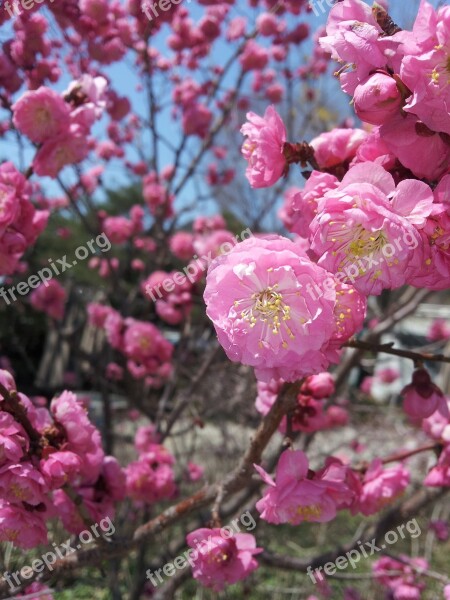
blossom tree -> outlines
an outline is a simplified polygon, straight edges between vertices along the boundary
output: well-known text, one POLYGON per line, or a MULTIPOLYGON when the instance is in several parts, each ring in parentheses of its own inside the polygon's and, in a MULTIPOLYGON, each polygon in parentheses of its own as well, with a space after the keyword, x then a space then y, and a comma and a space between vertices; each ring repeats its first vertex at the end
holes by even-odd
POLYGON ((301 598, 450 598, 450 579, 439 549, 449 538, 450 432, 449 329, 444 319, 434 321, 422 342, 396 334, 401 323, 432 299, 444 305, 450 283, 450 8, 422 0, 410 22, 384 1, 370 6, 361 0, 338 0, 325 16, 324 3, 300 0, 148 1, 65 0, 30 3, 6 3, 0 14, 4 37, 0 58, 1 133, 5 160, 0 165, 0 320, 0 547, 3 563, 0 597, 55 598, 66 589, 75 597, 142 598, 185 598, 202 588, 203 597, 273 597, 273 582, 295 588, 301 598), (381 401, 372 388, 399 384, 381 401))

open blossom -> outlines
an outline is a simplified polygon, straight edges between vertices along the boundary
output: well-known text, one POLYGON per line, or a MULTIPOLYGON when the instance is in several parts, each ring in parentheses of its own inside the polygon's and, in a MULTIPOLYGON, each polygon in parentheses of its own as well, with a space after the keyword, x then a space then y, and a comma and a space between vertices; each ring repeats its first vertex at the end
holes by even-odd
POLYGON ((36 210, 30 200, 33 192, 32 186, 11 162, 4 162, 0 167, 0 275, 11 274, 18 268, 18 264, 26 249, 33 244, 46 225, 49 213, 45 210, 36 210))
POLYGON ((28 462, 22 462, 3 466, 0 470, 0 490, 1 498, 8 502, 19 505, 23 502, 33 506, 37 506, 45 501, 45 495, 48 490, 43 477, 41 473, 28 462))
POLYGON ((375 459, 371 464, 365 474, 362 484, 362 490, 358 502, 359 510, 362 514, 367 516, 375 513, 383 509, 386 505, 390 504, 403 493, 410 481, 410 475, 407 469, 402 465, 398 465, 384 470, 381 460, 375 459))
POLYGON ((0 412, 0 466, 3 466, 7 462, 17 463, 22 458, 24 451, 28 449, 29 443, 28 437, 20 424, 8 413, 4 412, 0 412))
POLYGON ((420 600, 422 593, 425 588, 425 582, 420 580, 420 570, 428 570, 428 564, 426 560, 418 557, 414 558, 404 555, 400 555, 401 561, 388 556, 384 556, 374 562, 372 568, 375 577, 377 581, 391 592, 393 600, 420 600))
POLYGON ((427 339, 431 342, 446 340, 450 339, 450 325, 443 319, 434 319, 427 333, 427 339))
POLYGON ((67 130, 69 122, 70 114, 69 106, 57 93, 47 87, 42 87, 34 91, 28 91, 12 106, 13 114, 13 121, 16 128, 22 133, 28 136, 30 140, 36 143, 42 143, 47 139, 55 136, 59 133, 67 130))
POLYGON ((42 146, 39 149, 33 161, 33 168, 37 175, 56 178, 61 170, 68 165, 80 162, 89 154, 89 146, 87 142, 86 135, 79 126, 74 124, 66 131, 61 132, 56 135, 46 139, 42 146))
POLYGON ((154 503, 166 498, 170 498, 174 496, 176 489, 173 470, 169 464, 154 462, 152 455, 143 454, 138 460, 130 463, 125 469, 126 475, 126 484, 127 494, 135 501, 146 503, 154 503))
POLYGON ((446 175, 440 182, 434 191, 435 201, 432 213, 428 218, 421 232, 422 244, 424 251, 424 259, 420 265, 413 269, 409 274, 408 282, 412 285, 434 290, 440 290, 447 289, 450 276, 450 205, 449 201, 450 183, 450 175, 446 175))
POLYGON ((286 168, 286 160, 283 154, 283 149, 287 139, 286 129, 281 118, 274 107, 270 106, 266 110, 263 118, 252 112, 247 114, 248 122, 242 126, 241 131, 247 138, 242 147, 242 153, 248 164, 246 175, 252 187, 257 188, 269 187, 275 184, 282 176, 286 168))
POLYGON ((55 279, 51 279, 51 280, 39 285, 30 295, 30 304, 37 310, 44 312, 56 320, 61 320, 64 316, 65 307, 67 299, 67 293, 64 287, 55 279))
POLYGON ((431 181, 443 176, 448 171, 450 160, 450 145, 440 134, 431 130, 413 114, 403 115, 399 114, 390 119, 388 123, 384 123, 380 128, 380 136, 382 141, 391 153, 396 156, 403 166, 407 167, 416 177, 427 179, 431 181))
POLYGON ((194 578, 198 580, 201 584, 218 592, 228 585, 235 583, 244 579, 257 568, 258 564, 254 556, 263 550, 256 547, 255 537, 248 533, 237 533, 227 538, 221 534, 223 530, 218 528, 212 529, 202 528, 191 532, 186 537, 187 544, 197 552, 192 556, 193 566, 192 572, 194 578))
POLYGON ((329 192, 319 201, 317 214, 311 225, 311 248, 320 257, 319 264, 337 275, 344 281, 350 282, 363 294, 379 294, 384 288, 395 289, 405 284, 408 276, 408 265, 411 269, 421 263, 421 240, 418 228, 423 227, 433 208, 433 192, 427 184, 414 180, 404 180, 396 187, 393 177, 376 163, 357 164, 347 173, 338 188, 329 192))
POLYGON ((290 188, 285 194, 285 203, 280 215, 284 224, 289 231, 305 238, 309 238, 310 232, 309 227, 317 212, 317 201, 321 197, 328 191, 335 188, 339 185, 338 179, 333 175, 317 171, 313 171, 302 190, 295 188, 290 188))
POLYGON ((304 521, 319 522, 326 522, 332 520, 336 516, 337 506, 352 494, 345 482, 345 468, 337 463, 325 467, 320 473, 314 474, 309 471, 308 459, 302 451, 285 450, 279 459, 274 480, 259 466, 254 465, 264 482, 269 485, 262 499, 257 502, 256 507, 261 514, 261 518, 273 524, 288 523, 296 525, 304 521))
POLYGON ((361 326, 365 310, 365 301, 353 290, 344 291, 342 309, 337 282, 326 271, 310 261, 294 242, 279 236, 269 236, 265 238, 252 238, 238 244, 228 255, 219 257, 213 261, 208 273, 204 298, 207 305, 207 314, 213 322, 220 342, 231 360, 255 367, 256 374, 259 379, 268 381, 272 378, 280 378, 290 381, 326 370, 331 361, 338 361, 338 355, 333 345, 338 339, 341 344, 361 326))
POLYGON ((40 470, 44 477, 49 488, 54 489, 61 487, 72 480, 79 473, 82 462, 80 458, 75 453, 66 451, 58 452, 58 451, 51 454, 47 458, 40 461, 40 470))
POLYGON ((450 487, 450 445, 446 445, 441 452, 437 463, 430 471, 427 475, 424 481, 424 485, 432 487, 450 487))
POLYGON ((365 80, 369 74, 377 69, 390 68, 395 72, 399 67, 398 49, 400 42, 390 37, 386 39, 369 6, 361 0, 344 0, 333 6, 330 12, 326 28, 326 36, 320 38, 320 44, 324 50, 330 53, 334 59, 352 66, 354 70, 345 69, 340 76, 341 86, 345 92, 352 94, 358 84, 365 80))
POLYGON ((448 117, 448 108, 450 104, 450 89, 448 83, 449 76, 450 44, 450 7, 444 6, 435 12, 430 3, 425 1, 420 6, 416 21, 418 25, 426 18, 429 24, 428 31, 428 39, 422 40, 417 45, 417 37, 418 29, 406 33, 400 36, 405 42, 406 55, 403 59, 400 71, 400 75, 403 81, 413 93, 408 99, 404 110, 414 114, 432 130, 450 134, 450 121, 448 117))
POLYGON ((47 544, 47 530, 45 522, 41 512, 27 510, 21 506, 14 504, 9 504, 2 499, 0 502, 0 541, 5 542, 13 542, 16 546, 26 549, 30 549, 42 544, 47 544))
POLYGON ((368 133, 361 129, 341 128, 336 128, 329 132, 322 133, 311 141, 310 146, 315 150, 315 157, 320 167, 326 169, 333 168, 351 161, 354 158, 359 147, 367 137, 368 133))

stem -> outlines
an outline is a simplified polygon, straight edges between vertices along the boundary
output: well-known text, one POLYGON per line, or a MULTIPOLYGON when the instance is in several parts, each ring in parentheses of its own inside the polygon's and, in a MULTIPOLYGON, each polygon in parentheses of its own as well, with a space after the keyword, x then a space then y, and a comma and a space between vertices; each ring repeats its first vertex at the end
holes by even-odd
POLYGON ((351 340, 344 344, 343 347, 356 348, 356 349, 365 350, 377 353, 384 353, 410 359, 417 363, 421 363, 425 361, 450 363, 450 358, 441 354, 437 355, 426 353, 421 353, 393 348, 393 343, 379 344, 357 340, 351 340))

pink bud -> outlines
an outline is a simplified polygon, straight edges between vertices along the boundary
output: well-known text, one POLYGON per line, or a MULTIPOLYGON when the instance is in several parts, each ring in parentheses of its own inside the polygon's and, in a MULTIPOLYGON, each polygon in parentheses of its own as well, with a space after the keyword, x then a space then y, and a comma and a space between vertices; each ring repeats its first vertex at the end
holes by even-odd
POLYGON ((367 79, 365 83, 358 85, 355 91, 354 98, 354 104, 356 113, 361 120, 374 125, 382 125, 399 111, 402 103, 402 98, 396 82, 393 78, 386 74, 380 73, 376 73, 367 79))

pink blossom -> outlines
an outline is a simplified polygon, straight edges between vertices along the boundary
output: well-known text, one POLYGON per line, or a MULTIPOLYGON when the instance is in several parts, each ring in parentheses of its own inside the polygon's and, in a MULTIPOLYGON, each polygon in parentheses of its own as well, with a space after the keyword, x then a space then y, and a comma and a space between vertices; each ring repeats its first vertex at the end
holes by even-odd
POLYGON ((79 456, 72 452, 66 451, 58 451, 50 454, 45 459, 41 459, 40 464, 40 470, 44 477, 47 484, 50 489, 55 489, 63 486, 67 483, 72 481, 79 472, 82 462, 79 456))
POLYGON ((430 471, 427 475, 424 481, 424 485, 432 487, 450 487, 450 445, 446 445, 441 452, 437 463, 430 471))
POLYGON ((128 359, 127 367, 133 369, 136 367, 142 369, 140 373, 135 368, 134 376, 138 378, 147 375, 155 374, 163 363, 170 361, 173 351, 173 347, 153 324, 139 321, 130 318, 125 321, 126 327, 123 339, 123 349, 124 353, 128 359))
POLYGON ((134 225, 130 220, 122 216, 117 216, 115 217, 109 217, 104 220, 102 224, 103 229, 108 239, 115 244, 123 244, 130 238, 134 230, 134 225))
POLYGON ((296 525, 303 521, 326 522, 335 518, 337 510, 336 506, 344 497, 349 495, 350 491, 344 482, 345 476, 345 471, 337 467, 330 470, 326 468, 316 476, 308 471, 308 459, 302 451, 285 450, 280 457, 276 471, 275 482, 260 466, 254 465, 261 477, 269 486, 262 499, 257 502, 256 507, 261 514, 262 519, 274 524, 287 523, 296 525))
POLYGON ((450 339, 450 327, 444 319, 434 319, 428 331, 427 335, 427 339, 431 342, 446 340, 450 339))
POLYGON ((325 271, 307 259, 293 242, 277 235, 265 238, 250 238, 234 247, 228 255, 219 257, 213 261, 208 273, 204 298, 207 306, 207 314, 213 322, 220 342, 230 359, 255 367, 258 379, 269 381, 273 377, 289 381, 326 370, 330 362, 339 360, 332 342, 337 339, 341 343, 352 334, 361 322, 357 318, 364 315, 365 303, 353 289, 349 298, 353 305, 343 311, 339 306, 335 280, 325 271), (312 283, 319 289, 318 298, 313 290, 312 283), (347 320, 350 324, 348 329, 341 324, 347 320))
POLYGON ((17 505, 8 504, 2 500, 0 503, 0 541, 13 542, 15 546, 26 549, 34 548, 39 545, 47 543, 47 530, 44 518, 41 512, 27 510, 17 505))
POLYGON ((252 39, 250 39, 245 46, 239 60, 243 71, 247 71, 264 69, 267 65, 269 61, 269 54, 267 50, 252 39))
POLYGON ((354 102, 355 112, 361 120, 374 125, 381 125, 389 120, 391 116, 399 113, 402 103, 402 97, 394 78, 384 73, 379 72, 372 75, 365 81, 359 84, 356 89, 354 95, 354 102))
POLYGON ((244 579, 259 566, 254 556, 263 550, 256 547, 256 542, 253 535, 246 533, 238 533, 218 528, 212 529, 202 528, 191 532, 186 537, 187 544, 196 550, 193 559, 193 577, 206 587, 212 588, 215 592, 219 592, 226 586, 235 583, 244 579))
POLYGON ((433 193, 427 184, 414 180, 404 180, 396 187, 393 177, 376 163, 357 164, 347 173, 338 188, 329 192, 319 201, 318 212, 311 225, 311 248, 320 257, 319 265, 342 277, 342 281, 349 281, 363 294, 379 294, 384 289, 394 289, 405 284, 408 274, 408 265, 412 268, 421 263, 420 251, 421 239, 417 229, 424 226, 433 206, 433 193))
POLYGON ((310 143, 315 152, 315 157, 318 163, 321 168, 332 168, 350 161, 354 158, 359 147, 367 137, 367 133, 360 129, 342 129, 336 128, 329 132, 323 133, 313 139, 310 143))
MULTIPOLYGON (((416 24, 420 24, 424 17, 429 19, 428 33, 424 48, 424 40, 420 41, 416 48, 412 47, 411 40, 407 41, 406 46, 412 55, 408 52, 403 59, 400 71, 400 75, 403 81, 412 92, 411 96, 403 110, 414 114, 430 128, 434 131, 450 134, 450 125, 448 117, 448 107, 450 103, 450 97, 448 85, 448 65, 450 38, 450 33, 448 24, 450 19, 450 11, 448 6, 442 7, 434 14, 430 14, 433 10, 428 2, 422 2, 417 18, 416 24)), ((415 38, 416 30, 411 37, 415 38)))
POLYGON ((390 384, 396 381, 400 377, 400 373, 397 368, 388 367, 377 371, 376 377, 382 382, 386 384, 390 384))
POLYGON ((119 364, 112 362, 111 362, 107 364, 105 374, 106 378, 115 381, 122 381, 124 374, 124 370, 119 364))
POLYGON ((263 118, 252 112, 247 114, 248 122, 242 126, 241 131, 247 138, 242 147, 242 154, 249 164, 246 171, 246 175, 252 187, 257 188, 269 187, 273 185, 282 177, 287 165, 283 150, 287 135, 285 127, 281 118, 274 107, 270 106, 266 110, 263 118))
POLYGON ((420 600, 425 584, 419 579, 420 575, 420 570, 424 570, 428 569, 428 564, 426 560, 422 558, 411 558, 405 555, 400 555, 401 561, 387 556, 384 556, 374 562, 372 566, 373 572, 378 582, 389 590, 392 594, 393 600, 420 600))
POLYGON ((102 328, 108 315, 110 314, 111 308, 107 306, 96 303, 89 303, 87 306, 87 312, 89 320, 90 325, 95 327, 102 328))
POLYGON ((48 490, 42 475, 38 470, 34 468, 30 462, 19 463, 6 465, 0 468, 0 489, 1 497, 7 502, 20 505, 24 502, 32 506, 36 506, 45 502, 45 495, 48 490))
POLYGON ((407 469, 402 465, 398 465, 384 470, 381 460, 375 458, 372 462, 364 476, 362 484, 362 490, 359 499, 359 510, 363 515, 368 516, 382 510, 385 506, 393 503, 404 491, 408 485, 410 480, 410 475, 407 469))
POLYGON ((444 542, 448 540, 450 536, 450 529, 449 525, 446 521, 440 520, 432 520, 429 525, 431 529, 435 534, 438 540, 444 542))
POLYGON ((450 145, 437 133, 431 130, 418 120, 415 115, 409 114, 406 116, 398 115, 390 119, 388 123, 383 124, 380 129, 380 135, 383 142, 391 153, 396 156, 405 167, 411 170, 416 177, 431 180, 437 179, 448 172, 448 166, 450 162, 450 145))
POLYGON ((2 411, 0 414, 0 466, 3 466, 7 462, 14 463, 18 463, 23 456, 24 452, 28 450, 29 444, 29 440, 27 435, 20 424, 16 422, 12 415, 2 411))
POLYGON ((446 410, 447 406, 442 391, 436 385, 432 383, 429 373, 424 369, 417 369, 413 374, 412 379, 412 383, 408 385, 402 390, 401 395, 403 398, 403 410, 411 417, 417 419, 426 418, 430 416, 442 405, 442 410, 446 410))
POLYGON ((309 238, 310 234, 309 227, 317 212, 317 202, 319 198, 323 197, 325 193, 337 187, 340 182, 334 175, 313 171, 303 189, 293 188, 288 189, 285 194, 285 204, 279 216, 288 230, 305 238, 309 238))
POLYGON ((196 135, 201 138, 205 138, 208 134, 213 116, 212 112, 204 105, 199 103, 194 103, 185 110, 183 114, 182 124, 185 135, 196 135))
POLYGON ((372 394, 371 393, 375 378, 370 376, 366 376, 361 383, 360 387, 361 391, 368 395, 372 394))
POLYGON ((202 479, 204 475, 204 468, 201 466, 195 463, 191 462, 189 462, 187 466, 188 474, 190 481, 194 482, 198 481, 202 479))
POLYGON ((429 417, 422 421, 422 428, 430 437, 440 442, 446 443, 450 443, 450 398, 445 396, 445 401, 447 405, 447 410, 443 409, 441 404, 441 410, 436 411, 429 417))
POLYGON ((63 429, 67 437, 67 441, 65 446, 65 450, 75 453, 81 458, 82 464, 80 471, 87 479, 95 481, 99 474, 104 455, 101 445, 100 433, 90 421, 85 409, 81 404, 76 395, 65 390, 60 396, 53 399, 50 406, 50 410, 55 420, 63 429))
POLYGON ((334 376, 327 372, 323 372, 309 377, 305 380, 301 387, 301 394, 309 394, 318 400, 327 398, 334 394, 335 391, 334 376))
POLYGON ((56 279, 51 279, 51 280, 39 285, 30 295, 30 302, 34 309, 47 313, 51 317, 57 320, 62 320, 64 316, 65 307, 67 299, 67 295, 66 291, 56 279))
POLYGON ((148 504, 157 502, 167 498, 173 497, 176 492, 176 488, 174 480, 174 474, 171 466, 167 464, 155 462, 152 455, 142 454, 138 461, 132 462, 125 468, 127 493, 133 500, 148 504))
POLYGON ((54 91, 45 87, 40 87, 38 90, 25 92, 21 98, 13 105, 13 121, 16 128, 22 133, 26 135, 35 143, 41 143, 68 129, 70 112, 68 104, 54 91))
POLYGON ((37 175, 56 178, 61 170, 67 165, 81 162, 89 154, 89 147, 84 133, 75 125, 68 130, 46 139, 33 160, 33 169, 37 175))
POLYGON ((174 234, 170 239, 169 243, 171 251, 175 256, 181 260, 190 260, 194 253, 193 240, 193 236, 191 233, 182 231, 174 234))
POLYGON ((126 490, 126 477, 125 470, 120 465, 116 458, 112 456, 105 456, 103 461, 101 473, 100 477, 105 486, 108 497, 115 501, 120 501, 125 498, 126 490))
POLYGON ((160 435, 157 432, 155 425, 151 424, 152 425, 142 426, 137 429, 135 436, 135 446, 139 453, 144 453, 150 451, 152 445, 160 443, 159 442, 160 435))
POLYGON ((54 600, 54 597, 51 592, 49 588, 45 585, 41 583, 37 582, 33 582, 32 584, 24 588, 24 592, 16 596, 19 598, 25 596, 29 600, 54 600))

